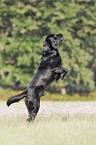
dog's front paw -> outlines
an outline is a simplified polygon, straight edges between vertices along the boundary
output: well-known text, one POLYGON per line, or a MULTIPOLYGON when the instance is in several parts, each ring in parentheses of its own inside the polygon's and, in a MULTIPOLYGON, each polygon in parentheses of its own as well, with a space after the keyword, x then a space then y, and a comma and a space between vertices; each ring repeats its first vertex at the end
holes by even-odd
POLYGON ((55 78, 57 82, 60 78, 60 74, 55 74, 55 78))
POLYGON ((61 74, 61 79, 62 81, 68 72, 68 70, 65 71, 65 72, 61 74))

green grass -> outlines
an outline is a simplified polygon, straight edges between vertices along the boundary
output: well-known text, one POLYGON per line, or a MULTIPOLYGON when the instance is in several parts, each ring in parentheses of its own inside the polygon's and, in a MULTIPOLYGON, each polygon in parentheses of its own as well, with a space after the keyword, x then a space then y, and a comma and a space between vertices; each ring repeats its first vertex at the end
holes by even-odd
POLYGON ((1 102, 0 105, 0 144, 5 145, 96 145, 96 102, 41 102, 41 106, 38 114, 35 121, 31 124, 26 122, 27 116, 27 110, 23 102, 16 103, 12 105, 9 107, 6 106, 5 102, 1 102))

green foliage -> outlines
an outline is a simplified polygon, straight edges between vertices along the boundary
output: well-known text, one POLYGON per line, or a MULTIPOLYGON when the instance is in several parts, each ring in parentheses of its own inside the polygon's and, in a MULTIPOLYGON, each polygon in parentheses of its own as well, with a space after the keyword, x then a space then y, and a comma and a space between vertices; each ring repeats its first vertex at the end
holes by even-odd
POLYGON ((91 2, 73 2, 65 1, 67 2, 61 1, 32 1, 34 0, 29 1, 23 0, 25 1, 17 1, 1 0, 0 5, 0 62, 1 60, 0 69, 0 86, 11 86, 15 88, 18 87, 26 87, 32 78, 35 72, 41 57, 43 43, 46 36, 51 33, 55 33, 56 34, 62 32, 64 35, 65 40, 60 47, 60 52, 63 62, 63 67, 68 68, 70 72, 68 76, 64 81, 52 84, 56 86, 61 86, 65 87, 70 90, 74 88, 80 91, 90 91, 94 89, 95 85, 93 76, 96 72, 95 65, 96 32, 96 6, 94 2, 90 3, 91 2))

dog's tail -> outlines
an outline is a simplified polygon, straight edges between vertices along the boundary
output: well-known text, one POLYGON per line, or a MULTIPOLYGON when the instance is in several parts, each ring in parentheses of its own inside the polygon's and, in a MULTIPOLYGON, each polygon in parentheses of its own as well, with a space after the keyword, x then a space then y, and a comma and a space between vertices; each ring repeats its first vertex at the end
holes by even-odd
POLYGON ((20 101, 22 99, 27 96, 27 91, 25 91, 17 95, 10 97, 7 101, 7 106, 9 106, 13 103, 20 101))

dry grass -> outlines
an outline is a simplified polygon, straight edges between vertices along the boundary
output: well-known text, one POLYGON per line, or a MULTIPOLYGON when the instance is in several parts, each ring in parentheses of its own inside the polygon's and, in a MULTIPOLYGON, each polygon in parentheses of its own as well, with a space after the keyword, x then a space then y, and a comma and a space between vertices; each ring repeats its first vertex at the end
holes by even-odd
POLYGON ((8 108, 5 103, 6 102, 1 102, 0 105, 0 144, 5 145, 54 145, 96 145, 96 140, 95 136, 96 134, 96 102, 41 102, 41 106, 37 117, 35 121, 35 122, 30 124, 26 122, 27 116, 27 110, 24 104, 24 102, 20 102, 12 105, 8 108))

